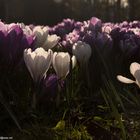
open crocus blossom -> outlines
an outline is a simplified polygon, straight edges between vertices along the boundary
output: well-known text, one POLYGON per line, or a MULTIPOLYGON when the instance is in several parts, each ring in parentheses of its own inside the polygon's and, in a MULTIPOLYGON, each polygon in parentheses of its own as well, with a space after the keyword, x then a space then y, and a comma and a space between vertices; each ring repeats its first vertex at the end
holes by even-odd
POLYGON ((33 51, 30 49, 25 49, 24 54, 24 60, 27 67, 32 77, 35 82, 39 82, 45 75, 46 77, 46 72, 47 72, 51 64, 53 54, 52 50, 48 49, 50 50, 46 51, 42 48, 38 48, 34 51, 33 51))
POLYGON ((92 51, 90 45, 86 44, 85 42, 79 41, 73 45, 72 51, 73 55, 75 55, 77 59, 80 63, 80 64, 87 63, 90 57, 91 57, 92 51))
MULTIPOLYGON (((70 70, 70 57, 69 53, 61 52, 57 52, 59 53, 55 52, 53 55, 53 63, 52 61, 53 65, 53 66, 55 70, 58 77, 59 78, 65 78, 68 74, 70 70)), ((73 69, 76 64, 76 59, 74 55, 71 60, 72 60, 72 68, 73 66, 73 69)))
POLYGON ((130 84, 134 83, 138 85, 140 89, 140 64, 136 62, 133 62, 130 66, 130 70, 131 74, 135 77, 135 81, 120 75, 117 76, 117 79, 121 82, 128 84, 130 84))
POLYGON ((60 39, 60 37, 54 34, 55 35, 48 35, 45 42, 42 47, 43 48, 46 50, 53 48, 55 46, 56 46, 60 39))

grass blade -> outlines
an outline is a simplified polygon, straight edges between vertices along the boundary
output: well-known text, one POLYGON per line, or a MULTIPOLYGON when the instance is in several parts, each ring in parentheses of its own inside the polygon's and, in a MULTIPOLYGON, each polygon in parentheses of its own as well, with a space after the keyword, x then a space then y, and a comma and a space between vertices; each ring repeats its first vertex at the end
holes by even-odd
POLYGON ((7 104, 3 96, 1 90, 0 92, 0 102, 4 107, 6 109, 10 116, 13 120, 17 126, 20 131, 22 130, 19 124, 17 119, 10 108, 8 104, 8 102, 7 104))

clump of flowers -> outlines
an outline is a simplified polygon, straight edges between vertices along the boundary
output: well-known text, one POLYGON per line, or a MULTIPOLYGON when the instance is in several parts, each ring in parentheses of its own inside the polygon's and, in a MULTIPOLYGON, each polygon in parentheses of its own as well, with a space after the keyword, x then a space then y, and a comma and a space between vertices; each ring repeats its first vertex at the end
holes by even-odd
POLYGON ((26 25, 23 23, 16 23, 6 24, 0 20, 0 72, 5 72, 9 71, 14 68, 18 65, 21 70, 24 66, 24 62, 33 80, 36 87, 46 86, 45 90, 52 92, 60 92, 59 87, 61 84, 63 88, 64 82, 70 79, 68 75, 72 76, 73 68, 77 66, 76 63, 80 65, 80 67, 75 68, 77 73, 81 79, 85 79, 89 88, 92 83, 96 83, 96 78, 101 81, 100 77, 105 74, 104 70, 108 71, 110 68, 110 64, 117 67, 121 69, 117 64, 123 64, 127 63, 131 61, 130 71, 136 80, 132 80, 127 78, 120 75, 117 76, 118 80, 124 83, 136 83, 140 88, 139 79, 139 64, 134 61, 137 61, 140 55, 140 21, 136 21, 130 22, 125 21, 121 23, 103 23, 99 18, 93 17, 86 21, 76 21, 72 19, 64 19, 63 21, 52 27, 46 26, 36 25, 26 25), (84 74, 84 73, 87 78, 83 78, 84 74), (83 73, 80 73, 79 69, 83 69, 80 71, 83 73), (99 69, 98 71, 95 69, 99 69))

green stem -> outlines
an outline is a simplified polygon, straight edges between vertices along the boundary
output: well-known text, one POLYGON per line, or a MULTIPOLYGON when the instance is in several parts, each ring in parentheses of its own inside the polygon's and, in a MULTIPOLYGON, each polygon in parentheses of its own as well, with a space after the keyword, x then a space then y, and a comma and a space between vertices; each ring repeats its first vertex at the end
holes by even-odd
POLYGON ((39 87, 39 83, 34 83, 32 96, 32 100, 31 104, 32 110, 34 110, 35 112, 37 105, 37 95, 38 95, 40 91, 39 87))

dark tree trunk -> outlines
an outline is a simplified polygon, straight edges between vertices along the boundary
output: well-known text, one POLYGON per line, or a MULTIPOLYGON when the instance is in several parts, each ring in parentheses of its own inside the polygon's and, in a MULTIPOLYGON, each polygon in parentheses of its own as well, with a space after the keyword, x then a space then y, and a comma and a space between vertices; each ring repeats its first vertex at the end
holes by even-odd
POLYGON ((128 0, 129 6, 129 18, 130 20, 134 20, 136 17, 136 8, 135 10, 136 6, 137 0, 128 0))
POLYGON ((120 21, 121 17, 121 0, 117 0, 116 5, 116 17, 117 21, 120 21))

